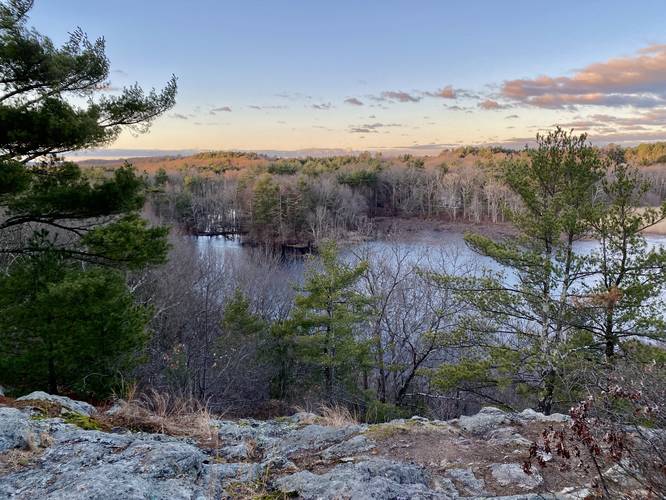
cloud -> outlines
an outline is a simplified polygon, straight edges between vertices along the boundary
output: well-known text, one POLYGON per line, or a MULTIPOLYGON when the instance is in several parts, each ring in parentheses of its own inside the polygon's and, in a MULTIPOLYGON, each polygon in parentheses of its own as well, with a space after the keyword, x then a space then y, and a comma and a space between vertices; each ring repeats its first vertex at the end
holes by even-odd
POLYGON ((284 92, 280 93, 274 95, 280 98, 292 100, 294 101, 299 100, 311 100, 313 97, 310 95, 305 94, 298 92, 284 92))
POLYGON ((666 103, 666 45, 650 45, 632 56, 613 58, 603 62, 594 63, 575 71, 572 76, 541 76, 531 79, 518 79, 505 81, 501 88, 501 94, 506 98, 529 105, 544 108, 561 108, 569 106, 598 105, 617 107, 625 106, 642 107, 655 107, 666 103))
POLYGON ((511 114, 513 115, 509 115, 504 118, 506 119, 518 119, 519 117, 519 115, 515 114, 511 114))
POLYGON ((189 118, 189 117, 179 113, 175 113, 171 115, 171 117, 182 120, 188 120, 189 118))
POLYGON ((327 103, 315 104, 311 105, 312 108, 318 110, 328 110, 332 108, 332 104, 329 102, 327 103))
POLYGON ((403 125, 396 123, 387 123, 375 122, 373 123, 365 124, 357 126, 350 126, 349 130, 351 134, 352 133, 377 133, 380 131, 377 129, 402 127, 403 125))
POLYGON ((228 106, 221 106, 223 107, 218 107, 211 110, 213 113, 218 112, 232 112, 232 108, 228 106))
POLYGON ((353 97, 349 97, 344 100, 345 103, 355 106, 362 106, 365 104, 357 98, 353 97))
POLYGON ((554 124, 567 128, 573 128, 592 131, 599 134, 616 133, 623 133, 641 131, 659 132, 663 131, 666 124, 666 107, 662 107, 640 112, 636 114, 628 116, 622 116, 598 113, 585 117, 577 116, 571 121, 554 124))
POLYGON ((406 92, 402 91, 384 91, 379 98, 375 98, 378 100, 386 100, 406 103, 407 102, 419 102, 422 98, 419 96, 415 96, 406 92))
POLYGON ((278 105, 248 105, 248 108, 256 110, 269 110, 286 109, 287 107, 288 106, 278 105))
POLYGON ((494 100, 490 99, 486 99, 478 103, 478 107, 485 110, 497 110, 504 109, 508 106, 501 104, 494 100))
POLYGON ((440 89, 435 92, 426 92, 425 94, 432 97, 437 97, 447 99, 456 99, 456 92, 450 84, 440 89))

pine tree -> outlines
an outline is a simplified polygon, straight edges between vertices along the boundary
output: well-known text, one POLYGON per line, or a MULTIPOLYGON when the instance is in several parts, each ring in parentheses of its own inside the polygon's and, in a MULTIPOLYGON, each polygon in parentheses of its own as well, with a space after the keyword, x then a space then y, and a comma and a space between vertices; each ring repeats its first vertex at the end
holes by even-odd
POLYGON ((138 134, 147 131, 152 121, 175 104, 176 81, 174 76, 162 91, 145 92, 136 84, 117 93, 100 93, 107 87, 110 68, 103 37, 92 42, 80 28, 74 31, 62 48, 26 25, 33 0, 11 0, 0 3, 0 264, 4 264, 0 287, 0 381, 19 389, 44 389, 56 393, 62 390, 86 395, 103 396, 111 390, 115 378, 130 368, 145 340, 146 311, 134 305, 121 272, 112 269, 137 269, 164 261, 167 253, 166 228, 151 227, 138 215, 144 204, 144 182, 128 164, 103 177, 90 175, 74 163, 63 161, 58 154, 112 143, 125 128, 138 134))
POLYGON ((72 393, 85 397, 106 397, 123 375, 140 359, 141 349, 146 341, 145 324, 148 318, 145 308, 135 305, 121 273, 107 268, 95 268, 82 272, 55 252, 41 252, 35 258, 24 260, 13 267, 10 274, 0 277, 0 372, 3 384, 7 384, 15 392, 43 389, 53 393, 72 393))
POLYGON ((367 266, 365 262, 354 265, 350 265, 339 259, 336 245, 328 241, 320 249, 321 268, 312 267, 307 271, 305 281, 295 301, 295 306, 288 324, 292 336, 296 358, 314 368, 316 378, 322 381, 324 395, 327 400, 334 401, 341 387, 348 388, 355 382, 355 378, 367 364, 369 353, 367 344, 356 337, 356 328, 365 318, 368 303, 367 299, 354 288, 367 266))
POLYGON ((581 327, 592 334, 594 347, 602 350, 607 361, 612 361, 623 340, 634 339, 664 341, 666 334, 666 324, 663 318, 663 312, 666 308, 663 298, 666 287, 666 251, 663 247, 649 248, 641 231, 666 218, 666 204, 659 209, 639 208, 643 197, 650 187, 638 170, 629 166, 621 159, 615 159, 612 170, 602 182, 601 187, 608 204, 592 218, 593 236, 599 243, 599 247, 586 260, 585 268, 588 275, 583 285, 578 305, 584 313, 581 327))
POLYGON ((576 325, 578 312, 571 302, 583 277, 581 257, 574 253, 573 243, 591 234, 590 217, 599 208, 594 193, 606 166, 595 149, 587 141, 585 135, 575 136, 558 128, 545 136, 537 136, 537 147, 528 151, 529 160, 505 164, 504 179, 507 185, 521 200, 523 208, 507 213, 518 233, 513 239, 496 240, 480 235, 466 235, 465 240, 472 250, 481 255, 492 259, 505 268, 506 272, 487 272, 483 277, 467 278, 440 276, 436 278, 443 286, 450 287, 469 309, 461 322, 461 329, 452 343, 476 346, 472 356, 453 366, 443 366, 435 376, 435 381, 443 388, 458 387, 478 392, 479 388, 496 387, 505 383, 523 384, 538 395, 538 408, 549 413, 552 409, 557 382, 567 361, 568 345, 579 334, 576 325))

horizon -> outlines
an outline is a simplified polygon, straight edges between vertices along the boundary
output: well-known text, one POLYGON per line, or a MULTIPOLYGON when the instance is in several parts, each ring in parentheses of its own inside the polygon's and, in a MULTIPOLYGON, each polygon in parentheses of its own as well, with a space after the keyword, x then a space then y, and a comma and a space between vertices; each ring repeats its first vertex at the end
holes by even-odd
POLYGON ((644 0, 630 10, 624 5, 590 1, 582 5, 569 1, 533 9, 522 0, 508 6, 485 2, 447 5, 429 1, 416 6, 402 2, 367 2, 360 6, 347 2, 323 5, 299 1, 284 3, 201 1, 190 7, 174 1, 132 3, 122 0, 117 7, 104 9, 84 0, 64 0, 56 4, 37 0, 28 22, 60 45, 75 27, 84 26, 90 38, 105 37, 111 65, 110 93, 135 82, 160 89, 173 72, 180 81, 176 107, 156 121, 148 134, 134 136, 127 131, 106 150, 107 156, 115 150, 190 151, 229 150, 293 154, 302 151, 425 151, 432 152, 462 145, 492 145, 518 148, 533 140, 536 133, 557 125, 588 133, 593 143, 629 145, 666 139, 666 37, 662 34, 666 11, 659 2, 644 0))

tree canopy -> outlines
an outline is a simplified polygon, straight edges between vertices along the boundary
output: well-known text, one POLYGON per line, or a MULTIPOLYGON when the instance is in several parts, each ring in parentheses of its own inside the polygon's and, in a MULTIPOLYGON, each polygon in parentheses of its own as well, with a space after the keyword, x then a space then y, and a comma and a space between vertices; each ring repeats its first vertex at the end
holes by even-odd
POLYGON ((52 392, 66 391, 96 396, 107 395, 117 377, 126 372, 136 359, 146 338, 147 309, 135 305, 120 269, 132 270, 163 262, 167 254, 166 227, 151 227, 139 215, 144 203, 144 182, 128 164, 97 179, 59 154, 111 143, 125 128, 135 133, 147 132, 152 121, 174 105, 177 87, 173 76, 162 91, 145 91, 137 84, 114 92, 108 80, 110 69, 103 37, 91 41, 80 27, 74 30, 61 48, 26 24, 33 0, 10 0, 0 4, 0 262, 3 271, 0 275, 0 372, 10 374, 3 378, 15 389, 46 389, 52 392))

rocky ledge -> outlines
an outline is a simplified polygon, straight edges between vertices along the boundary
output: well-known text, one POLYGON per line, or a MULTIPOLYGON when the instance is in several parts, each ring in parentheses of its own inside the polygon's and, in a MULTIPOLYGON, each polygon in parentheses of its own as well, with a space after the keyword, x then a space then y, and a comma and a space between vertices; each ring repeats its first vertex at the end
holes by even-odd
POLYGON ((375 425, 330 422, 311 413, 298 413, 290 417, 266 421, 248 419, 235 421, 211 419, 212 439, 206 440, 143 432, 120 427, 97 431, 94 418, 96 410, 86 403, 38 392, 0 405, 0 498, 23 499, 206 499, 210 498, 397 499, 439 499, 499 497, 515 499, 574 499, 587 497, 590 478, 575 472, 562 473, 556 467, 524 473, 522 465, 531 443, 545 427, 567 424, 567 415, 545 415, 529 410, 514 415, 492 407, 483 408, 478 414, 449 421, 430 420, 419 417, 375 425))

